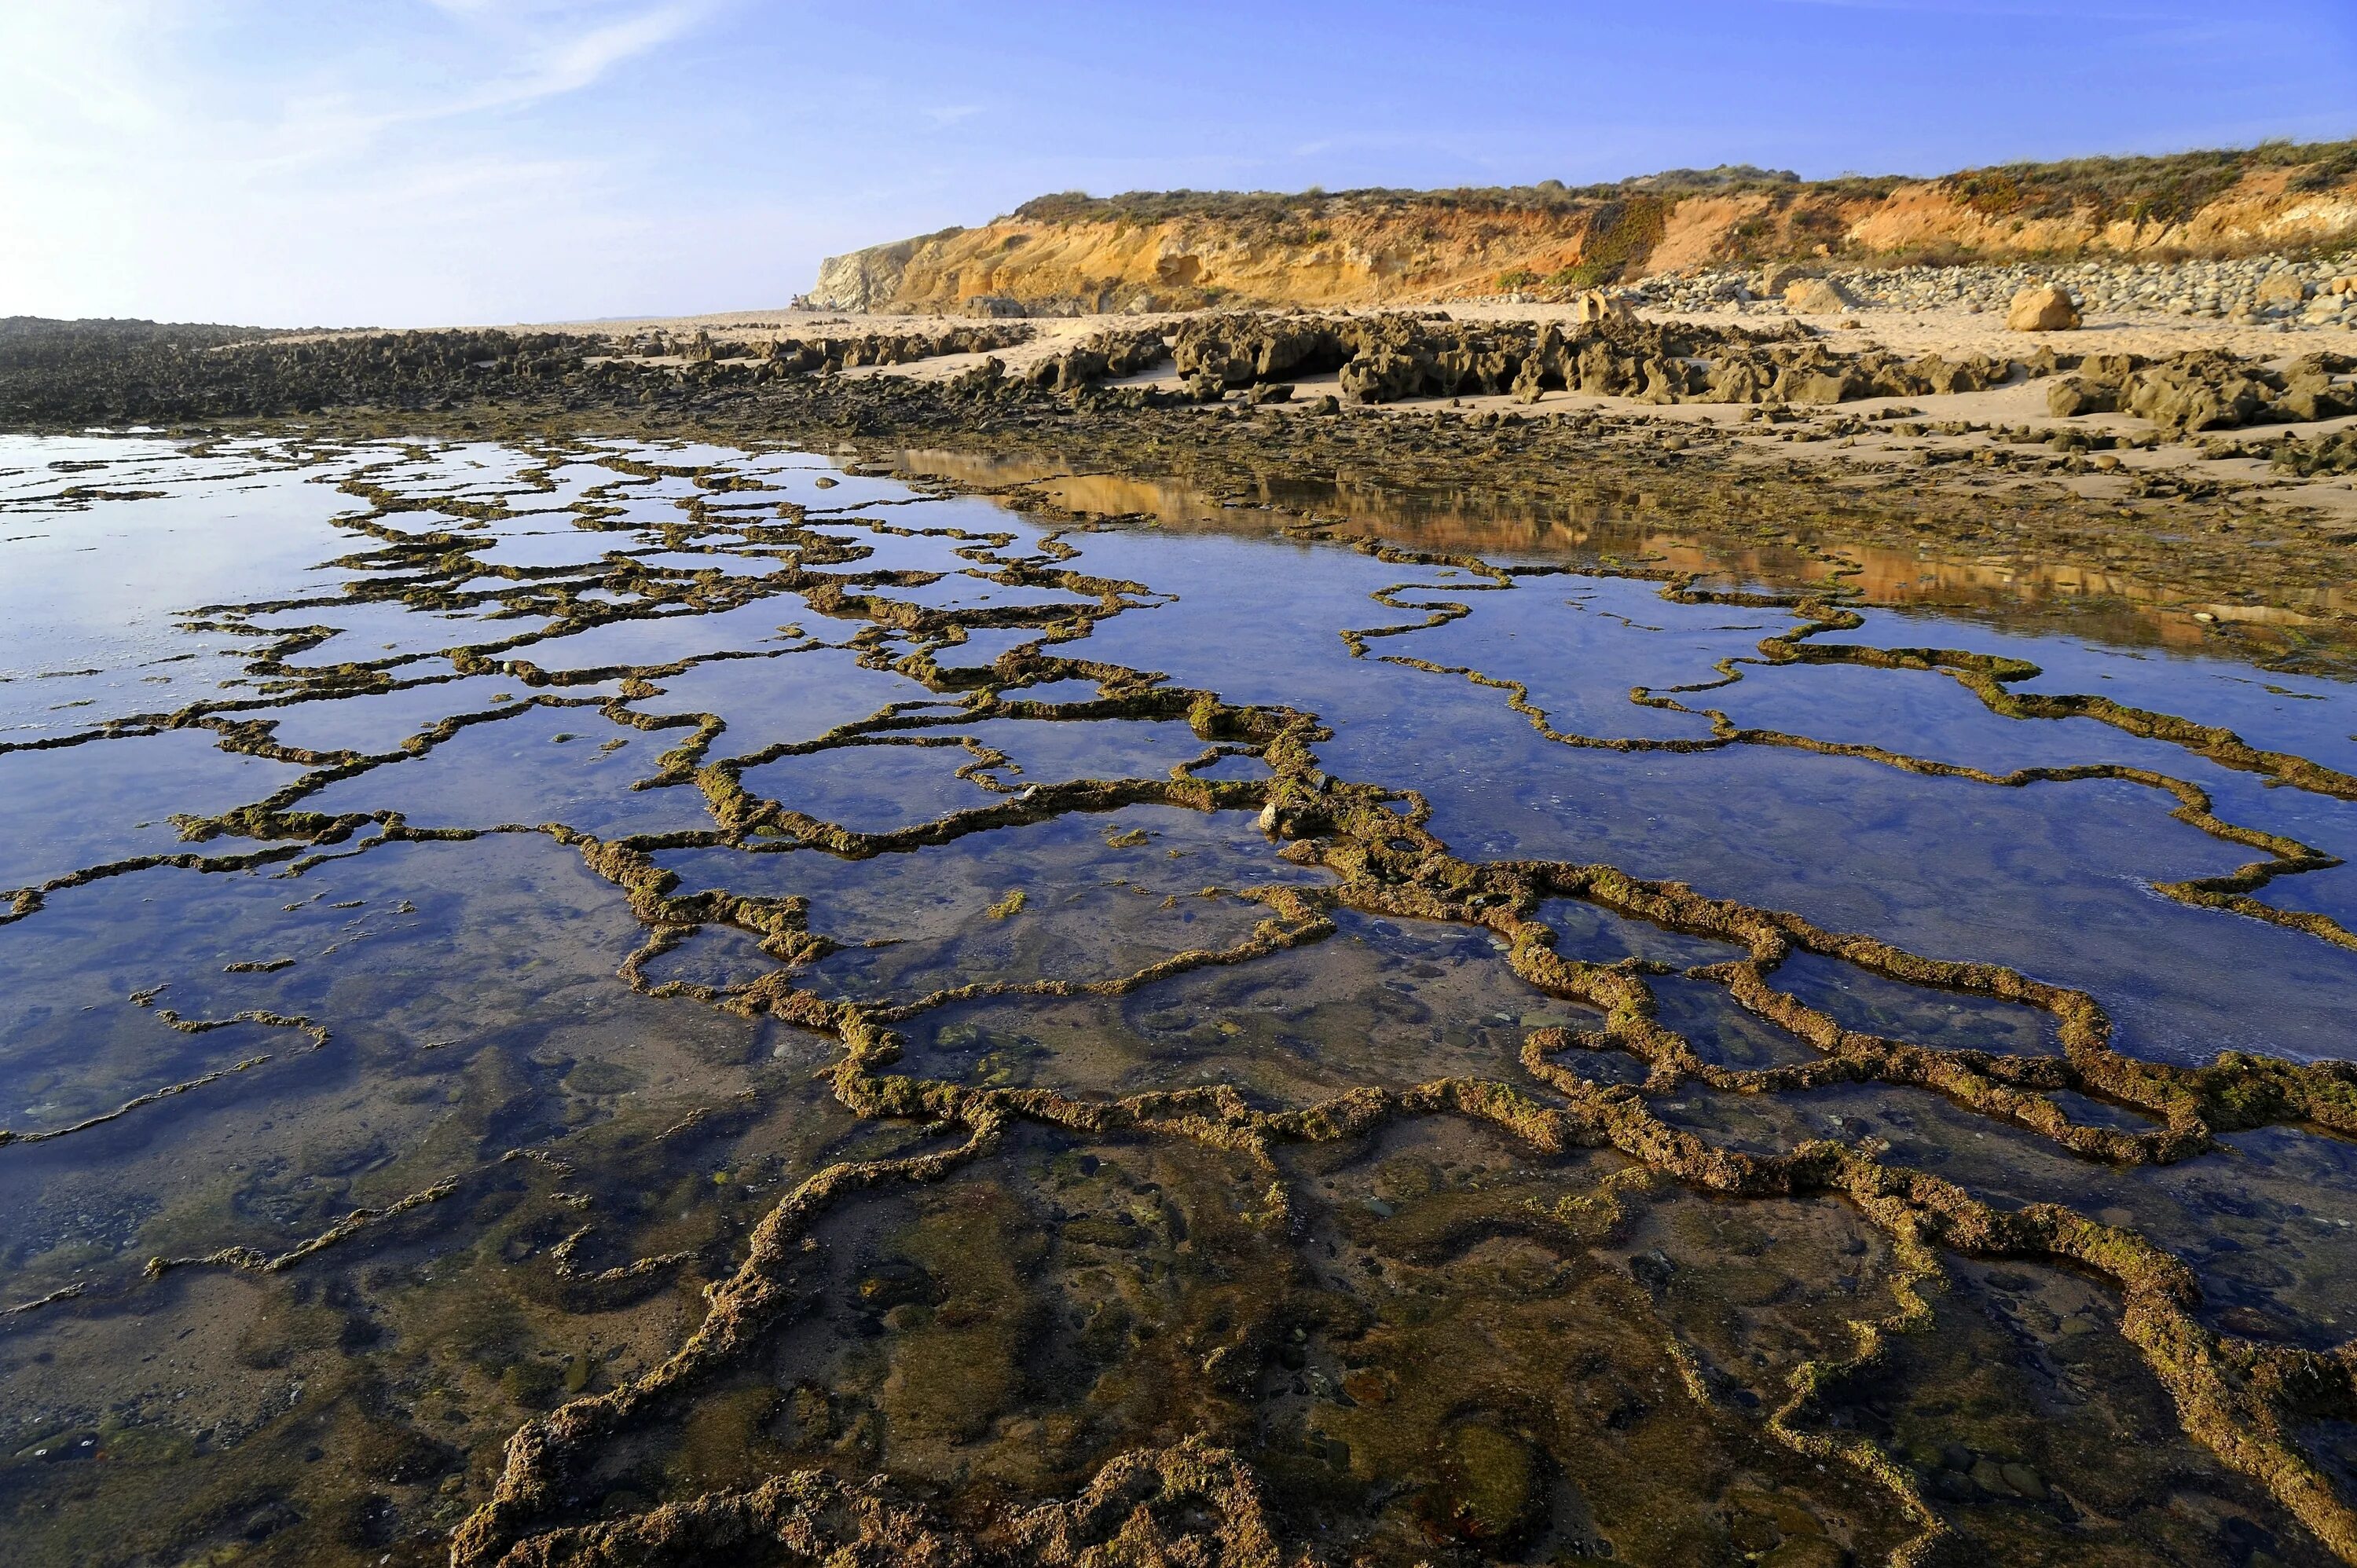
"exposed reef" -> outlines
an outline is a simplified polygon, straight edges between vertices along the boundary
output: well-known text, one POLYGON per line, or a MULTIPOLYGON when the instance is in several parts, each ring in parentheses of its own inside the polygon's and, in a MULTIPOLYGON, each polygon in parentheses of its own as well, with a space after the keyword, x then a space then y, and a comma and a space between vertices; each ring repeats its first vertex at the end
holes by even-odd
MULTIPOLYGON (((2177 1225, 2158 1185, 2357 1136, 2357 1070, 2269 1047, 2265 987, 2357 949, 2334 904, 2277 901, 2330 878, 2356 779, 2300 731, 2180 715, 2144 691, 2069 691, 2028 658, 1899 638, 1837 572, 1777 590, 1652 560, 1566 560, 1426 546, 1311 507, 1250 517, 1265 553, 1241 579, 1189 561, 1189 535, 1070 504, 1049 475, 982 499, 803 457, 519 434, 533 419, 654 399, 655 422, 802 421, 876 446, 942 426, 1152 450, 1236 487, 1290 462, 1403 477, 1478 461, 1498 487, 1534 486, 1609 424, 1212 414, 1090 385, 1159 361, 1158 335, 1090 342, 1037 373, 913 386, 716 359, 660 368, 485 338, 390 373, 398 344, 142 359, 192 408, 319 394, 352 429, 176 446, 234 483, 327 478, 340 554, 249 596, 181 607, 178 632, 231 650, 200 696, 113 685, 37 709, 0 763, 104 789, 156 744, 264 771, 157 818, 45 804, 42 872, 6 890, 0 938, 22 954, 28 1106, 0 1144, 27 1209, 4 1377, 30 1415, 1 1489, 35 1559, 62 1559, 100 1518, 139 1556, 550 1565, 748 1561, 1044 1564, 1617 1561, 1936 1563, 2072 1552, 2357 1563, 2344 1441, 2357 1390, 2330 1231, 2266 1291, 2242 1282, 2253 1196, 2177 1225), (2152 1050, 2091 987, 1597 857, 1513 844, 1447 788, 1461 764, 1531 779, 1655 760, 1665 810, 1686 768, 1787 764, 2027 811, 2085 785, 2126 833, 2171 832, 2168 875, 2093 848, 2032 869, 2049 881, 2135 878, 2151 914, 2280 956, 2221 1050, 2152 1050), (1980 722, 2075 753, 2017 765, 1837 726, 1746 723, 1751 682, 1919 682, 1980 722), (99 1383, 149 1321, 242 1324, 213 1349, 252 1381, 170 1369, 224 1413, 168 1442, 144 1393, 67 1408, 58 1362, 99 1383), (1498 604, 1559 664, 1639 671, 1608 693, 1617 728, 1472 634, 1498 604), (497 419, 516 446, 350 439, 413 398, 433 420, 497 419), (133 1216, 113 1246, 48 1215, 57 1172, 133 1216), (313 1047, 203 1068, 202 1053, 259 1029, 313 1047), (1587 642, 1545 618, 1609 588, 1587 642), (1361 738, 1430 700, 1440 731, 1361 738), (1276 610, 1198 622, 1223 587, 1276 610), (1825 985, 1910 999, 1870 1021, 1825 985)), ((1186 376, 1226 389, 1362 363, 1405 390, 1586 375, 1587 348, 1393 318, 1205 319, 1171 346, 1186 376)), ((1634 451, 1598 485, 1732 517, 1805 487, 1634 451)), ((1913 375, 1795 335, 1715 343, 1787 402, 1796 375, 1913 375)), ((2099 535, 2105 508, 1967 490, 1920 498, 1923 517, 2099 535)), ((2332 547, 2295 539, 2264 568, 2179 539, 2169 559, 2268 593, 2332 547)), ((1609 322, 1588 339, 1625 380, 1706 345, 1609 322)), ((1825 523, 1880 528, 1871 496, 1842 496, 1825 523)))

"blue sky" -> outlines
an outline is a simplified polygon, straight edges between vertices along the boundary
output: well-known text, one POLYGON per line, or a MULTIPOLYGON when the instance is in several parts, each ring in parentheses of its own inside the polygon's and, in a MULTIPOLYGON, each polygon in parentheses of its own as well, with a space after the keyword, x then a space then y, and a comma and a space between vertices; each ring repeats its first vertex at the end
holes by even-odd
POLYGON ((1931 173, 2009 159, 2357 136, 2357 0, 1656 0, 1642 5, 1193 0, 1189 4, 766 4, 754 0, 0 0, 0 314, 125 315, 279 325, 498 322, 777 306, 808 285, 822 254, 1004 212, 1033 194, 1065 189, 1429 186, 1610 179, 1667 166, 1746 161, 1823 177, 1846 171, 1931 173))

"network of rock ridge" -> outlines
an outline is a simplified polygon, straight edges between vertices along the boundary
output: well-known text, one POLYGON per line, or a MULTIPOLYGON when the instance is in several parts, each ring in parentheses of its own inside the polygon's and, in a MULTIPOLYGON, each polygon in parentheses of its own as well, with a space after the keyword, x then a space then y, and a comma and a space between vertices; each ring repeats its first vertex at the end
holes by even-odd
MULTIPOLYGON (((1304 1228, 1294 1152, 1363 1146, 1406 1125, 1461 1122, 1545 1160, 1597 1150, 1619 1161, 1601 1180, 1529 1200, 1507 1227, 1602 1245, 1646 1195, 1680 1189, 1727 1200, 1838 1200, 1888 1249, 1890 1309, 1852 1317, 1755 1421, 1798 1461, 1849 1476, 1899 1522, 1889 1562, 1968 1561, 1977 1549, 1922 1469, 1839 1412, 1933 1316, 1959 1258, 2052 1263, 2100 1283, 2116 1299, 2116 1331, 2158 1380, 2184 1433, 2266 1492, 2331 1553, 2357 1563, 2357 1500, 2306 1434, 2357 1418, 2357 1344, 2307 1348, 2220 1328, 2191 1268, 2139 1230, 2052 1202, 2004 1207, 1893 1159, 1879 1139, 1810 1140, 1771 1154, 1717 1143, 1661 1112, 1686 1087, 1761 1098, 1850 1083, 1916 1088, 2093 1165, 2158 1166, 2215 1156, 2222 1135, 2272 1126, 2357 1135, 2357 1072, 2234 1050, 2204 1066, 2165 1065, 2119 1051, 2096 998, 1994 963, 1950 961, 1601 864, 1466 858, 1439 838, 1416 791, 1326 772, 1318 749, 1333 734, 1308 707, 1238 703, 1089 655, 1095 626, 1157 599, 1152 585, 1092 575, 1071 541, 1125 522, 1059 514, 1037 495, 1007 498, 1050 523, 1032 554, 1010 553, 1016 534, 896 526, 889 504, 793 503, 728 466, 552 448, 542 462, 595 462, 616 476, 576 508, 594 522, 636 481, 692 481, 677 522, 632 525, 676 557, 727 542, 776 564, 749 575, 611 557, 595 571, 485 565, 457 520, 500 505, 404 493, 365 470, 344 485, 371 509, 341 522, 376 542, 337 564, 359 574, 344 596, 207 607, 197 623, 267 638, 247 666, 264 691, 1 746, 0 754, 200 728, 228 751, 299 766, 301 777, 253 804, 180 821, 183 849, 92 865, 14 892, 4 923, 37 920, 65 892, 159 866, 297 874, 382 845, 544 834, 622 893, 645 935, 619 972, 644 994, 784 1023, 834 1042, 824 1081, 841 1109, 898 1139, 795 1182, 744 1238, 701 1319, 667 1358, 606 1390, 579 1391, 514 1432, 495 1484, 451 1538, 454 1565, 694 1562, 758 1548, 795 1563, 1285 1563, 1323 1560, 1235 1446, 1178 1432, 1115 1458, 1069 1502, 1011 1501, 985 1521, 882 1479, 863 1486, 817 1468, 593 1520, 578 1516, 577 1478, 648 1426, 678 1421, 808 1307, 818 1235, 860 1195, 927 1187, 1053 1139, 1210 1151, 1259 1185, 1243 1222, 1280 1240, 1304 1228), (1002 999, 1128 998, 1196 972, 1273 962, 1363 917, 1467 929, 1491 938, 1514 975, 1585 1019, 1524 1028, 1511 1059, 1404 1086, 1364 1085, 1280 1110, 1219 1081, 1125 1093, 909 1071, 909 1030, 947 1010, 1002 999), (813 976, 852 943, 813 925, 807 898, 685 886, 664 855, 720 850, 855 863, 1137 807, 1250 814, 1268 841, 1272 880, 1200 895, 1257 910, 1238 936, 1103 977, 987 980, 904 994, 855 995, 813 976), (329 788, 528 712, 579 706, 670 743, 640 787, 700 794, 709 828, 600 834, 562 822, 413 827, 397 810, 323 810, 329 788), (791 593, 827 628, 798 635, 928 689, 810 738, 727 755, 724 715, 639 708, 664 678, 748 653, 565 669, 533 662, 535 642, 623 621, 716 614, 791 593), (1865 1034, 1776 984, 1779 968, 1805 954, 1907 984, 2036 1009, 2058 1033, 2060 1055, 2023 1055, 1865 1034), (958 773, 994 798, 915 824, 864 831, 798 809, 747 778, 770 764, 907 746, 962 751, 958 773), (391 752, 313 750, 280 744, 273 714, 294 702, 415 689, 489 673, 516 678, 531 697, 442 718, 391 752), (1183 723, 1201 749, 1158 776, 1028 780, 1008 754, 962 732, 1004 721, 1183 723), (344 605, 371 599, 447 612, 550 619, 533 631, 443 650, 455 673, 410 675, 425 653, 306 666, 344 605), (1659 991, 1669 979, 1702 982, 1803 1048, 1794 1061, 1729 1067, 1663 1020, 1659 991), (1727 950, 1708 963, 1566 958, 1541 907, 1566 899, 1727 950), (1002 605, 931 608, 911 596, 942 574, 870 562, 871 542, 893 535, 952 538, 970 576, 1020 592, 1002 605), (752 938, 771 966, 749 981, 663 979, 665 959, 720 930, 752 938), (956 661, 976 632, 1029 634, 985 664, 956 661), (2135 1112, 2137 1129, 2066 1110, 2062 1093, 2135 1112), (254 618, 317 613, 317 626, 263 633, 254 618)), ((2103 698, 2018 692, 2034 667, 1961 650, 1872 648, 1825 639, 1864 623, 1841 596, 1723 592, 1663 575, 1665 600, 1788 612, 1793 621, 1704 685, 1631 693, 1640 707, 1708 715, 1708 736, 1647 740, 1564 730, 1516 679, 1384 650, 1470 613, 1460 597, 1572 570, 1411 551, 1317 521, 1292 532, 1420 573, 1375 596, 1407 620, 1342 632, 1351 652, 1495 688, 1550 743, 1679 756, 1751 746, 1839 756, 1996 789, 2101 778, 2165 793, 2179 820, 2251 854, 2233 873, 2158 886, 2164 897, 2352 949, 2350 929, 2258 897, 2269 882, 2339 864, 2310 844, 2224 819, 2195 781, 2120 762, 2000 770, 1740 725, 1709 697, 1753 668, 1839 664, 1947 677, 2007 719, 2085 719, 2314 796, 2357 800, 2357 778, 2214 727, 2103 698)), ((212 1267, 279 1273, 557 1154, 527 1147, 350 1219, 291 1250, 156 1258, 147 1275, 212 1267)), ((1501 1510, 1485 1437, 1465 1442, 1427 1523, 1438 1542, 1518 1552, 1534 1527, 1501 1510)), ((670 1281, 691 1254, 577 1267, 585 1227, 548 1254, 565 1298, 586 1309, 670 1281)), ((1240 1391, 1286 1347, 1270 1321, 1201 1357, 1206 1382, 1240 1391)), ((1732 1382, 1691 1342, 1664 1348, 1698 1406, 1730 1406, 1732 1382)), ((19 1145, 80 1133, 211 1082, 220 1073, 160 1089, 73 1126, 0 1135, 19 1145)), ((312 1018, 261 1013, 195 1020, 163 1012, 175 1029, 258 1024, 333 1048, 312 1018)), ((77 1285, 19 1310, 81 1299, 77 1285)))

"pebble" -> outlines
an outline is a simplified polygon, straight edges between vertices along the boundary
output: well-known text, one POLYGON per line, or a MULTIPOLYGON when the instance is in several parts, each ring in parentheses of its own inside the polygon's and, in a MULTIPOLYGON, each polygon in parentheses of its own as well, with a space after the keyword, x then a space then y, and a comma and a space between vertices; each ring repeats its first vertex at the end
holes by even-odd
MULTIPOLYGON (((2334 291, 2334 285, 2357 270, 2357 251, 2304 261, 2275 256, 2170 263, 2084 260, 2055 266, 2021 263, 1879 269, 1829 268, 1826 274, 1864 308, 2003 311, 2021 288, 2049 283, 2063 287, 2089 315, 2188 317, 2288 328, 2357 327, 2357 293, 2334 291), (2277 276, 2298 281, 2304 298, 2292 300, 2279 285, 2262 303, 2260 285, 2277 276)), ((1754 298, 1762 282, 1758 268, 1717 267, 1690 274, 1650 278, 1624 292, 1633 306, 1663 311, 1691 312, 1729 309, 1781 315, 1781 306, 1754 298)))

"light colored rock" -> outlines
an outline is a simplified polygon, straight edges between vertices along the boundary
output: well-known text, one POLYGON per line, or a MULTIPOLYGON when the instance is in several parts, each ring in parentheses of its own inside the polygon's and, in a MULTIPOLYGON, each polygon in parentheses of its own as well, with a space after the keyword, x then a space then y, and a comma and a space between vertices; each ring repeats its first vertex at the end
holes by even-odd
POLYGON ((2075 329, 2082 324, 2080 311, 2064 290, 2050 285, 2021 290, 2011 298, 2007 318, 2007 328, 2017 331, 2049 331, 2075 329))
POLYGON ((1786 309, 1796 314, 1836 314, 1855 303, 1846 292, 1830 279, 1812 278, 1793 283, 1783 292, 1786 309))
POLYGON ((920 241, 909 240, 823 259, 816 282, 808 297, 816 308, 865 313, 880 307, 895 293, 920 241))
POLYGON ((2276 273, 2266 277, 2258 284, 2255 293, 2256 303, 2261 306, 2275 305, 2298 305, 2307 295, 2307 286, 2303 279, 2292 273, 2276 273))
POLYGON ((1619 296, 1601 290, 1589 290, 1581 294, 1573 303, 1573 319, 1579 324, 1595 324, 1609 320, 1631 320, 1632 314, 1626 302, 1619 296))
POLYGON ((1800 267, 1788 263, 1771 264, 1762 269, 1754 290, 1759 296, 1771 299, 1782 296, 1792 285, 1804 279, 1808 274, 1800 267))

